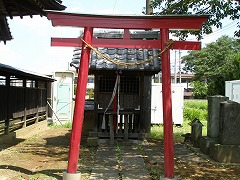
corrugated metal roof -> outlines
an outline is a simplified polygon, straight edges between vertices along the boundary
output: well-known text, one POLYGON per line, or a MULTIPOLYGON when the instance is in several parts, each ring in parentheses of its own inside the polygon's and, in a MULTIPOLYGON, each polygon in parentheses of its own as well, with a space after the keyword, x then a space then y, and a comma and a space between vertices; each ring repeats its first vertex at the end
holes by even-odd
POLYGON ((0 63, 0 75, 7 75, 21 77, 31 80, 35 80, 35 79, 39 80, 52 81, 53 83, 54 79, 48 76, 34 72, 32 72, 30 71, 17 68, 4 64, 0 63))
MULTIPOLYGON (((144 72, 148 72, 152 74, 158 73, 161 69, 160 57, 156 58, 150 62, 142 65, 130 66, 119 66, 111 62, 107 61, 92 51, 91 54, 90 62, 89 69, 90 67, 90 72, 99 71, 116 70, 127 71, 144 72)), ((97 48, 99 52, 113 60, 115 59, 115 60, 126 63, 131 63, 140 62, 150 58, 158 54, 160 50, 154 49, 138 49, 116 48, 97 48)), ((135 32, 129 35, 133 39, 154 39, 158 38, 159 34, 159 32, 153 31, 144 31, 140 32, 135 32)), ((98 38, 122 38, 122 34, 120 33, 114 33, 111 32, 107 33, 97 33, 93 34, 98 38)), ((79 67, 79 62, 81 54, 81 48, 78 48, 74 50, 74 57, 71 63, 71 65, 77 68, 79 67)))

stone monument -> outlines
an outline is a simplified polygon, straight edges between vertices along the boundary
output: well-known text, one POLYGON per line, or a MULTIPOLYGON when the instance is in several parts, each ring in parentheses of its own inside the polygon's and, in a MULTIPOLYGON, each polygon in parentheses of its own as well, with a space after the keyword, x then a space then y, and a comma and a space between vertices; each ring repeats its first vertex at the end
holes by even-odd
POLYGON ((220 107, 219 128, 219 134, 217 143, 211 143, 210 146, 210 156, 215 160, 219 162, 228 163, 240 163, 240 104, 236 102, 232 101, 225 101, 220 103, 220 107))
POLYGON ((224 96, 217 95, 215 96, 209 96, 208 99, 208 113, 207 132, 207 136, 203 136, 200 140, 200 149, 203 153, 208 154, 209 154, 209 150, 211 142, 212 143, 217 143, 217 139, 219 135, 219 125, 220 107, 220 103, 225 101, 229 99, 228 98, 224 96))

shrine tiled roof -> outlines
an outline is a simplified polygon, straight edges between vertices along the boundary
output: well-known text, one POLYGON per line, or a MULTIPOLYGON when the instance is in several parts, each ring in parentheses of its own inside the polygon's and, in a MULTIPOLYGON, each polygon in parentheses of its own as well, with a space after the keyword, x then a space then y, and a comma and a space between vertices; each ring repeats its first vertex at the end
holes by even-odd
MULTIPOLYGON (((97 71, 106 71, 110 70, 117 71, 125 71, 146 72, 153 74, 158 73, 161 69, 160 57, 156 58, 149 62, 145 63, 141 65, 129 66, 120 66, 106 60, 101 57, 92 51, 91 53, 90 62, 89 69, 90 67, 90 73, 93 73, 97 71)), ((138 49, 116 48, 97 48, 99 52, 113 60, 115 59, 120 62, 127 63, 131 63, 140 62, 150 58, 158 54, 160 50, 156 49, 138 49)), ((130 34, 131 39, 157 39, 159 35, 159 32, 153 31, 144 31, 140 32, 137 32, 130 34)), ((95 33, 94 36, 98 38, 121 38, 122 34, 120 33, 114 33, 111 32, 107 33, 95 33)), ((81 53, 81 48, 76 48, 74 51, 74 57, 71 63, 72 66, 78 68, 79 64, 79 61, 81 53)))
POLYGON ((11 33, 7 22, 7 17, 13 19, 13 17, 18 16, 22 18, 24 17, 22 16, 28 16, 32 17, 34 15, 38 15, 45 16, 46 12, 43 10, 64 10, 66 7, 61 4, 63 2, 60 0, 11 0, 0 0, 0 41, 4 41, 5 42, 12 39, 11 33))

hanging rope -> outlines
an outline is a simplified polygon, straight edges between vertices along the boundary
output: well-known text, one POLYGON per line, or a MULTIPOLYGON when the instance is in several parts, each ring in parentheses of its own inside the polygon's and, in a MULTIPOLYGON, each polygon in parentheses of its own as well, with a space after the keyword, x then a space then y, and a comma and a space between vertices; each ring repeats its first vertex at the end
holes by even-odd
MULTIPOLYGON (((107 128, 105 126, 105 115, 112 103, 116 94, 118 88, 118 95, 119 93, 120 78, 120 76, 118 73, 117 75, 113 91, 112 96, 107 107, 104 112, 103 116, 102 129, 103 129, 107 128)), ((120 106, 119 104, 117 111, 117 115, 119 114, 119 110, 120 106)), ((119 98, 118 101, 119 103, 119 98)))
POLYGON ((170 39, 166 42, 166 46, 165 47, 161 52, 156 55, 155 55, 150 58, 143 61, 136 62, 132 63, 121 62, 117 60, 114 59, 114 60, 111 59, 107 56, 103 54, 91 45, 89 44, 81 38, 81 40, 87 45, 85 46, 91 49, 98 55, 104 59, 115 64, 119 66, 130 66, 141 65, 149 62, 160 56, 160 55, 166 51, 173 45, 174 41, 171 39, 170 39))

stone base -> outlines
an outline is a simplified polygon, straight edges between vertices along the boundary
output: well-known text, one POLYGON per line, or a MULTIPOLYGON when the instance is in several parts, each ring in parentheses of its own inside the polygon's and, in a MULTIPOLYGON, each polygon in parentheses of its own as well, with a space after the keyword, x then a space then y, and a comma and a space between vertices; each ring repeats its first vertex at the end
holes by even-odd
POLYGON ((81 173, 80 172, 72 173, 67 173, 65 170, 63 173, 63 180, 81 180, 81 173))
POLYGON ((210 143, 210 152, 209 150, 210 157, 212 157, 215 161, 223 163, 240 163, 240 146, 236 145, 226 145, 216 144, 212 143, 211 145, 210 143))
POLYGON ((203 153, 208 155, 209 153, 210 145, 211 143, 215 143, 216 145, 217 141, 217 138, 213 138, 205 136, 201 138, 200 141, 200 149, 202 153, 203 151, 203 153))
POLYGON ((89 137, 98 137, 98 133, 96 132, 90 131, 89 133, 89 137))
POLYGON ((161 175, 160 180, 177 180, 177 177, 175 176, 172 178, 167 178, 163 176, 162 177, 161 175))
POLYGON ((139 133, 139 140, 143 140, 148 138, 148 133, 139 133))
POLYGON ((88 137, 87 140, 87 145, 90 146, 98 146, 98 137, 88 137))

